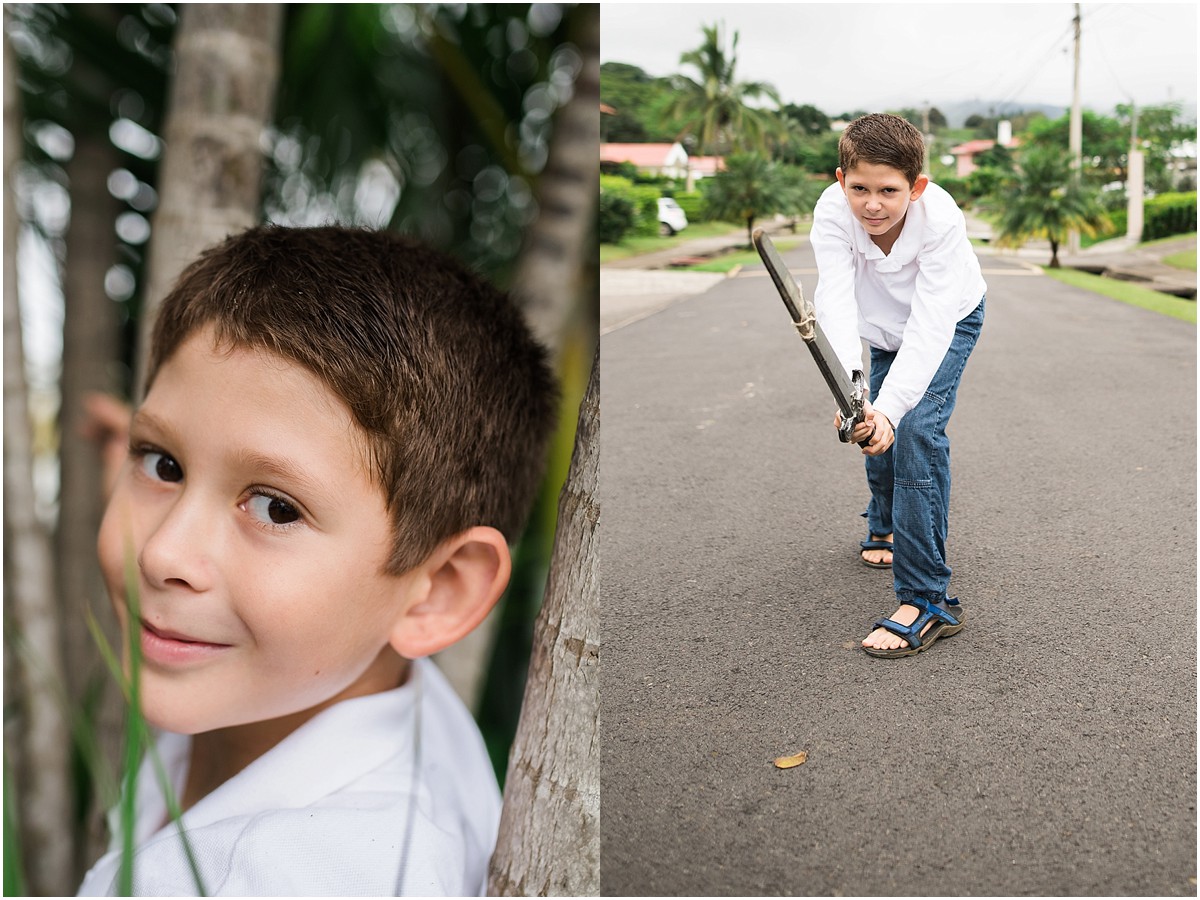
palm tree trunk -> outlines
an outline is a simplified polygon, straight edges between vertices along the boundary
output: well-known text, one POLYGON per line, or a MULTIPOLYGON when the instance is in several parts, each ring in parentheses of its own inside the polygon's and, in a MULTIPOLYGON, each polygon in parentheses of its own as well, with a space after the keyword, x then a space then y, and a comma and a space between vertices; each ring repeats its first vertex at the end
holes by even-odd
MULTIPOLYGON (((32 865, 26 874, 32 892, 45 895, 65 895, 73 892, 72 800, 68 778, 69 731, 57 679, 62 667, 50 539, 35 514, 32 467, 33 440, 24 373, 24 360, 16 275, 18 222, 13 187, 8 181, 21 154, 21 123, 15 66, 6 32, 4 42, 4 438, 4 599, 7 635, 20 679, 24 703, 13 724, 21 742, 11 762, 17 762, 18 805, 25 859, 32 865)), ((10 746, 8 721, 5 724, 6 749, 10 746)))
POLYGON ((146 350, 159 304, 185 266, 203 250, 230 235, 254 225, 259 219, 263 155, 261 145, 264 128, 270 123, 276 94, 284 8, 281 4, 185 4, 181 8, 175 48, 176 68, 164 132, 166 147, 160 179, 160 204, 154 219, 152 242, 147 263, 145 306, 139 328, 140 344, 137 384, 139 392, 144 379, 146 350))
MULTIPOLYGON (((86 610, 94 610, 112 646, 120 645, 114 617, 103 612, 108 606, 96 551, 96 540, 105 502, 102 460, 94 445, 78 432, 87 392, 116 392, 113 361, 120 357, 119 307, 104 292, 106 270, 115 262, 114 224, 121 207, 106 187, 109 175, 121 162, 106 134, 81 130, 76 133, 74 154, 67 168, 71 197, 71 220, 65 237, 67 261, 63 278, 64 310, 59 441, 60 499, 55 551, 67 693, 73 708, 83 709, 86 695, 97 685, 103 687, 92 710, 94 727, 105 763, 115 772, 120 746, 123 701, 105 668, 86 621, 86 610)), ((89 812, 80 863, 98 858, 104 847, 103 802, 89 812)))
MULTIPOLYGON (((510 753, 498 843, 490 865, 489 895, 590 895, 599 894, 599 568, 595 540, 598 521, 599 403, 599 352, 597 348, 579 415, 569 475, 559 498, 557 528, 542 608, 535 624, 533 649, 517 733, 510 753)), ((537 333, 554 348, 560 347, 568 318, 562 308, 583 289, 594 290, 594 280, 584 276, 596 262, 594 222, 599 134, 599 11, 594 4, 575 8, 580 30, 575 40, 584 60, 572 101, 560 112, 550 149, 539 229, 530 235, 519 271, 518 292, 537 333)), ((592 305, 587 303, 589 335, 596 329, 592 305)))
MULTIPOLYGON (((590 290, 594 227, 599 167, 599 13, 597 5, 576 6, 574 40, 584 58, 570 101, 557 112, 545 167, 537 181, 536 192, 540 213, 527 234, 515 271, 513 295, 538 339, 559 359, 566 334, 573 325, 586 324, 594 341, 595 317, 593 305, 575 302, 582 292, 590 290), (587 323, 570 320, 583 311, 587 323)), ((437 664, 470 709, 477 710, 502 613, 498 606, 473 633, 437 655, 437 664)))
POLYGON ((1061 267, 1058 257, 1059 242, 1053 239, 1050 239, 1050 243, 1052 255, 1049 267, 1056 269, 1061 267))
POLYGON ((597 349, 585 398, 581 406, 570 472, 560 498, 558 526, 544 604, 535 626, 535 644, 517 735, 510 755, 499 839, 490 865, 489 896, 586 896, 600 893, 599 811, 599 573, 596 534, 601 509, 597 498, 600 426, 599 353, 597 349))
MULTIPOLYGON (((598 196, 600 115, 599 110, 599 8, 594 3, 575 7, 572 39, 582 55, 582 68, 574 83, 572 99, 556 113, 547 162, 536 186, 539 214, 528 233, 516 271, 514 293, 538 339, 556 355, 560 351, 571 315, 580 311, 581 305, 572 301, 589 286, 588 267, 596 245, 589 239, 594 233, 598 196)), ((595 319, 590 304, 584 308, 590 319, 595 319)))

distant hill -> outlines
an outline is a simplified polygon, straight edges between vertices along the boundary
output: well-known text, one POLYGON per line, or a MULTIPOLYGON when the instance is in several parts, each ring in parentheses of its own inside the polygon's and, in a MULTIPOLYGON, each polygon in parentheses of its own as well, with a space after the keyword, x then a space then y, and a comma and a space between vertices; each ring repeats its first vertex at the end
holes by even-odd
MULTIPOLYGON (((965 120, 972 115, 979 115, 985 117, 1002 117, 1007 114, 1042 112, 1050 119, 1058 119, 1068 111, 1067 107, 1042 104, 1014 103, 1002 104, 998 101, 990 101, 976 99, 946 104, 941 103, 935 104, 946 118, 950 128, 962 128, 965 120)), ((1103 113, 1110 112, 1104 109, 1103 113)))

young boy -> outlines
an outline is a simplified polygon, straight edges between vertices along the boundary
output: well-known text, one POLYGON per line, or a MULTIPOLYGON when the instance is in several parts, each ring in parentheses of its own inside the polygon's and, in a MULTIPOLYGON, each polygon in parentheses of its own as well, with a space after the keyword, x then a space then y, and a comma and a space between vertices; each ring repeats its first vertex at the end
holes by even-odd
POLYGON ((864 451, 871 499, 867 508, 868 540, 862 543, 861 560, 870 567, 892 568, 899 610, 877 622, 862 644, 867 653, 881 657, 909 656, 962 629, 963 606, 946 596, 951 570, 945 561, 950 485, 949 441, 945 432, 962 372, 982 327, 986 286, 965 231, 965 219, 950 196, 922 174, 925 149, 921 133, 897 115, 873 114, 854 120, 840 136, 837 182, 824 192, 815 209, 811 238, 819 274, 814 303, 818 318, 846 371, 861 368, 860 336, 870 347, 870 372, 866 419, 855 432, 854 440, 871 439, 864 451))
MULTIPOLYGON (((140 704, 147 722, 164 731, 157 744, 205 890, 216 895, 461 895, 482 893, 498 824, 499 792, 481 738, 470 716, 426 657, 459 640, 482 620, 506 586, 511 567, 508 542, 517 537, 537 488, 557 395, 545 357, 510 300, 447 258, 399 236, 349 229, 260 227, 229 239, 190 265, 163 304, 153 335, 146 397, 132 418, 128 460, 117 479, 98 541, 102 568, 124 634, 131 622, 141 650, 140 704)), ((200 892, 149 758, 137 775, 133 893, 192 896, 200 892)), ((114 894, 119 888, 121 832, 115 826, 113 848, 87 873, 80 894, 114 894)))

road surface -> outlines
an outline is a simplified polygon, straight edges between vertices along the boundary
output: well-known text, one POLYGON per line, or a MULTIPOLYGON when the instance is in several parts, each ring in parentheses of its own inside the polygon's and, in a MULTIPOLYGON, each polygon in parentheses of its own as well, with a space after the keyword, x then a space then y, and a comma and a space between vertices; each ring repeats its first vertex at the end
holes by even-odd
MULTIPOLYGON (((833 402, 760 266, 608 331, 602 339, 603 454, 601 544, 605 668, 602 686, 602 885, 606 895, 1195 895, 1196 347, 1194 326, 1057 283, 1015 259, 983 258, 989 289, 983 334, 965 373, 951 427, 954 484, 950 529, 951 590, 969 611, 966 629, 915 658, 871 659, 857 646, 873 619, 894 609, 890 573, 867 569, 856 560, 867 496, 859 452, 838 442, 832 427, 833 402), (772 759, 806 750, 804 765, 778 771, 772 759)), ((807 243, 783 255, 810 297, 816 281, 807 243)))

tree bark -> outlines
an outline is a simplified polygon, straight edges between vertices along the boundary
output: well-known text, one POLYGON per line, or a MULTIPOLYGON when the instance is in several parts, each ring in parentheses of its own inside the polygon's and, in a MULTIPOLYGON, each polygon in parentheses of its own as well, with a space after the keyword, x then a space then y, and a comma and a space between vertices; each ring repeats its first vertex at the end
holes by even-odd
POLYGON ((571 469, 560 497, 558 527, 545 600, 535 627, 535 644, 517 735, 510 756, 499 838, 490 868, 489 896, 580 896, 600 893, 599 806, 599 570, 596 537, 601 508, 597 496, 600 428, 599 353, 597 349, 587 391, 581 405, 571 469))
POLYGON ((170 108, 164 129, 166 147, 160 179, 160 203, 154 219, 152 241, 148 258, 145 303, 139 326, 140 342, 136 394, 143 390, 148 345, 158 307, 183 268, 197 257, 201 251, 259 222, 264 128, 271 121, 277 87, 284 7, 278 4, 186 4, 181 7, 175 48, 176 68, 170 96, 170 108))
MULTIPOLYGON (((21 683, 23 702, 14 725, 21 738, 17 774, 18 805, 29 887, 34 893, 53 896, 73 893, 73 842, 71 836, 72 799, 68 779, 69 732, 64 706, 55 680, 62 669, 50 539, 35 514, 32 462, 33 440, 26 386, 16 271, 18 223, 11 176, 21 155, 21 120, 14 63, 6 32, 4 47, 4 438, 4 601, 7 633, 21 683)), ((9 733, 6 721, 6 747, 9 733)))

